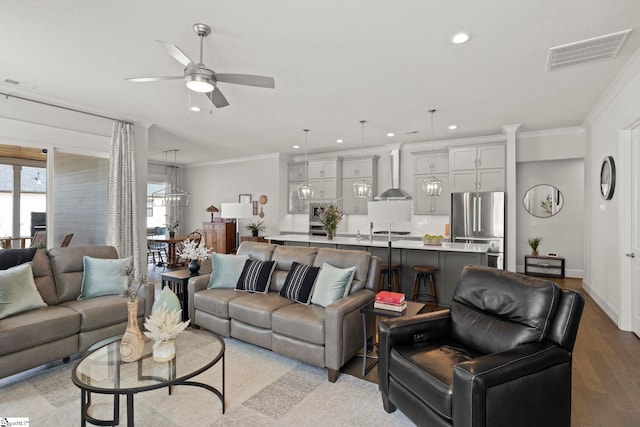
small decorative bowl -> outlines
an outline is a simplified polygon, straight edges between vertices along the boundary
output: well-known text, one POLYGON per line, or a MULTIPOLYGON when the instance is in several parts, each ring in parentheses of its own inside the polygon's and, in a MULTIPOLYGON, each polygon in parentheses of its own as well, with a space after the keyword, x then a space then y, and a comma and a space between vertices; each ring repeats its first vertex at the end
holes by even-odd
POLYGON ((441 246, 443 241, 443 238, 429 238, 423 237, 422 240, 423 240, 423 244, 427 246, 441 246))

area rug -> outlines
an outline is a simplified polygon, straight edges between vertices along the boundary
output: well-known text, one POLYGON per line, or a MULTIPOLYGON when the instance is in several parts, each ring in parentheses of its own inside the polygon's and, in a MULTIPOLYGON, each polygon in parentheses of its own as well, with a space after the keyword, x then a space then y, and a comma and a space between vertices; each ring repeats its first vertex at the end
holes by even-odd
MULTIPOLYGON (((387 414, 383 409, 377 385, 343 373, 335 384, 328 382, 326 370, 310 366, 252 345, 228 337, 226 343, 226 413, 221 415, 221 403, 212 393, 197 387, 182 386, 174 387, 172 395, 168 395, 166 388, 137 394, 135 398, 135 421, 137 426, 268 426, 409 426, 413 425, 401 412, 387 414)), ((80 390, 71 382, 71 371, 76 362, 56 366, 0 386, 0 417, 28 417, 30 426, 80 426, 80 390)), ((112 413, 113 397, 93 394, 92 415, 107 419, 112 413)), ((219 387, 221 383, 221 368, 215 367, 195 378, 199 381, 219 387)), ((126 425, 126 400, 121 396, 120 411, 120 425, 126 425)))

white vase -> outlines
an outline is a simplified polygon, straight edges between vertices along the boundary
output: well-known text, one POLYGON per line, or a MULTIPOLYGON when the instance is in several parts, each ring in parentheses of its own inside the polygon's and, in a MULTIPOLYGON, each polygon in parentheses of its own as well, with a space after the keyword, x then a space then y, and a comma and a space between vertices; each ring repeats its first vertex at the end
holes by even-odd
POLYGON ((172 340, 160 341, 156 341, 153 346, 153 360, 157 362, 166 362, 172 360, 175 356, 175 340, 171 339, 172 340))

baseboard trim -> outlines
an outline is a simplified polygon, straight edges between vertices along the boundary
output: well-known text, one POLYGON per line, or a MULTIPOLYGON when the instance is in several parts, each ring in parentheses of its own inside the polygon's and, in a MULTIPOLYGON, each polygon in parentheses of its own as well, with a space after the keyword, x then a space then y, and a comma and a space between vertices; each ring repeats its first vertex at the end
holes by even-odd
POLYGON ((583 279, 582 288, 594 301, 613 322, 617 326, 619 327, 619 322, 618 320, 619 316, 617 311, 607 303, 601 295, 585 281, 583 279))

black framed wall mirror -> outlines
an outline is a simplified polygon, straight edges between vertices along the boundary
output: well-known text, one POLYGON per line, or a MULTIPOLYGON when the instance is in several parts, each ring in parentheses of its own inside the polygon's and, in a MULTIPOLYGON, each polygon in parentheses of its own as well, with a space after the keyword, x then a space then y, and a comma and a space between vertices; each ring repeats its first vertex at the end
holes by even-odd
POLYGON ((551 185, 541 184, 530 188, 526 193, 523 200, 525 208, 531 215, 542 218, 550 217, 556 215, 561 209, 564 203, 564 199, 562 194, 559 189, 551 185))

